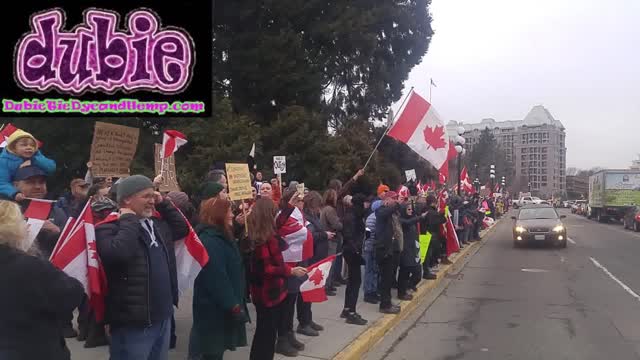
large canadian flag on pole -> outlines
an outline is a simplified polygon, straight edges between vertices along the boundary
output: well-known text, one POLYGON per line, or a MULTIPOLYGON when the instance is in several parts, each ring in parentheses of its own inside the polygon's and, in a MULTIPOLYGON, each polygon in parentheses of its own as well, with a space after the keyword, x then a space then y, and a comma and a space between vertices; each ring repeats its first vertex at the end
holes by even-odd
POLYGON ((388 133, 389 136, 408 145, 414 151, 437 169, 441 169, 447 162, 450 144, 448 138, 444 121, 443 121, 429 102, 413 91, 396 123, 391 128, 388 133))
POLYGON ((328 299, 326 294, 325 287, 326 281, 329 275, 333 262, 337 255, 332 255, 312 265, 307 268, 308 272, 307 274, 308 278, 300 287, 300 292, 304 301, 307 302, 323 302, 328 299))
POLYGON ((52 264, 83 284, 86 293, 91 307, 95 313, 97 322, 104 318, 104 299, 107 289, 106 278, 102 264, 97 252, 94 222, 90 206, 88 201, 78 218, 67 223, 50 258, 52 264))
POLYGON ((176 152, 178 148, 187 143, 186 136, 182 133, 176 130, 165 130, 163 136, 163 140, 161 158, 169 158, 172 154, 176 152))

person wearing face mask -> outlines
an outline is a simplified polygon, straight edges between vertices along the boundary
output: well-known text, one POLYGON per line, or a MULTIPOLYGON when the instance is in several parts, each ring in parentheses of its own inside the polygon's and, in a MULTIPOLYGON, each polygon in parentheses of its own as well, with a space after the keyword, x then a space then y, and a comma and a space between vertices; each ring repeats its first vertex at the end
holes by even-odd
POLYGON ((97 249, 103 263, 110 290, 105 300, 105 323, 109 325, 111 334, 110 355, 111 360, 146 359, 166 359, 168 354, 173 306, 178 304, 176 263, 173 243, 187 236, 189 229, 187 222, 177 209, 154 190, 154 185, 150 179, 141 175, 134 175, 121 180, 117 186, 117 201, 120 207, 119 218, 96 226, 97 249))

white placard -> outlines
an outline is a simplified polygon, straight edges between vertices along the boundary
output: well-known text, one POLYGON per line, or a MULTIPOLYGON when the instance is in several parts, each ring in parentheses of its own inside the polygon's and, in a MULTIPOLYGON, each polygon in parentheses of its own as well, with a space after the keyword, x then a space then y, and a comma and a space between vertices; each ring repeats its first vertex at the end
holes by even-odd
POLYGON ((407 181, 408 182, 412 180, 415 182, 417 179, 416 173, 415 169, 410 169, 412 170, 407 170, 406 169, 405 174, 407 181))
POLYGON ((274 166, 274 173, 277 174, 282 174, 286 173, 286 157, 284 156, 274 156, 273 160, 274 166))

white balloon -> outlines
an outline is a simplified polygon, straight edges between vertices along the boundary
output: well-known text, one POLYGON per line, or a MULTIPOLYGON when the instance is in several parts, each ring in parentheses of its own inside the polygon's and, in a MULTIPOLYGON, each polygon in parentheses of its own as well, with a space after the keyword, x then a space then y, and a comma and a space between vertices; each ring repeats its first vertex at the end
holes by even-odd
POLYGON ((464 127, 461 126, 457 128, 458 135, 462 135, 466 132, 465 131, 464 127))
POLYGON ((458 153, 461 153, 463 150, 462 146, 458 145, 457 146, 456 144, 455 149, 458 153))

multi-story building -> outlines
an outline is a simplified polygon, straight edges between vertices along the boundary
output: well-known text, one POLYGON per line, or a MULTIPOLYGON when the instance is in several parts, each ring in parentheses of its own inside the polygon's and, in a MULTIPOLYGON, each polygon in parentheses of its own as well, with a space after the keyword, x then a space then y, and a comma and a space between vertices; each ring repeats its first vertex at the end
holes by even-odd
POLYGON ((553 118, 549 111, 541 105, 533 107, 523 120, 499 121, 490 118, 484 119, 479 123, 468 124, 451 120, 447 125, 448 134, 456 134, 456 128, 460 126, 464 127, 467 151, 471 152, 480 139, 481 132, 488 128, 493 134, 501 148, 505 150, 507 160, 515 166, 515 179, 509 182, 511 192, 528 191, 530 186, 531 191, 542 197, 549 197, 566 193, 566 162, 565 129, 561 122, 553 118))
POLYGON ((640 156, 639 154, 638 159, 632 160, 632 166, 631 164, 630 169, 635 170, 640 170, 640 156))

